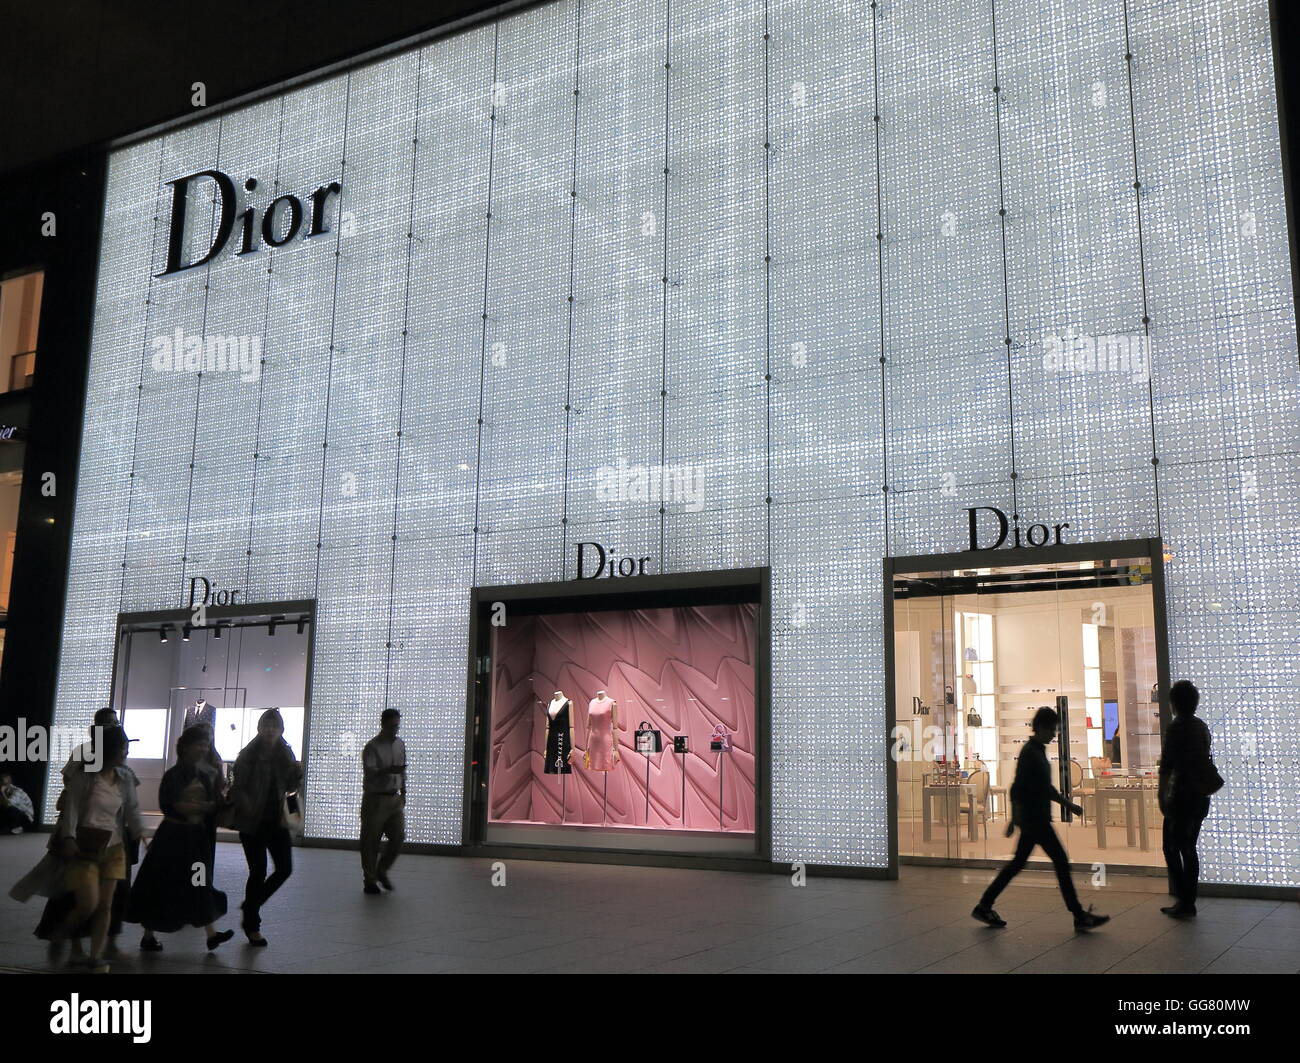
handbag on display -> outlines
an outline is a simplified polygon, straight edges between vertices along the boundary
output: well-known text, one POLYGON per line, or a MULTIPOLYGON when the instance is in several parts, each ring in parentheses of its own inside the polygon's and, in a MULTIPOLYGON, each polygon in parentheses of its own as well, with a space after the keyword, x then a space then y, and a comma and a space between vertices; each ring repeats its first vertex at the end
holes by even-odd
POLYGON ((649 721, 642 720, 634 734, 634 748, 637 753, 645 754, 660 753, 662 749, 661 731, 651 728, 649 721))
POLYGON ((732 752, 731 734, 724 724, 718 723, 713 729, 710 739, 710 750, 714 752, 732 752))
POLYGON ((678 735, 673 737, 673 749, 674 753, 685 754, 689 752, 688 743, 688 736, 684 735, 678 735))
POLYGON ((974 695, 976 692, 976 685, 973 677, 965 674, 962 678, 962 686, 964 695, 974 695))
POLYGON ((966 722, 968 727, 977 728, 982 726, 982 718, 976 710, 972 709, 968 711, 966 722))
POLYGON ((964 652, 964 660, 973 662, 978 660, 977 650, 972 646, 967 646, 964 652))
POLYGON ((283 795, 281 807, 280 825, 286 829, 296 838, 301 838, 304 828, 304 818, 301 801, 297 792, 290 792, 283 795))
POLYGON ((953 689, 951 685, 945 685, 944 692, 944 701, 946 705, 951 705, 955 704, 955 698, 953 689))

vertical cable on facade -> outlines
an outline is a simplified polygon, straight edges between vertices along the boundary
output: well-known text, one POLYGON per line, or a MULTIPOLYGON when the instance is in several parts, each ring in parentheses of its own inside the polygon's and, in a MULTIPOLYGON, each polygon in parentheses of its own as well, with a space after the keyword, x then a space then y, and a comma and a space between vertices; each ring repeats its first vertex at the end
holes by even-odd
POLYGON ((876 256, 877 262, 881 420, 881 487, 884 505, 884 527, 885 553, 889 554, 890 528, 890 489, 888 463, 888 444, 886 390, 886 370, 887 364, 886 343, 884 259, 883 185, 881 155, 881 120, 879 77, 879 5, 873 0, 870 6, 872 13, 872 58, 873 120, 875 151, 876 256))
POLYGON ((416 86, 411 143, 411 173, 408 204, 408 214, 400 353, 398 416, 394 470, 393 504, 387 626, 384 698, 384 709, 389 707, 392 665, 393 620, 395 601, 396 562, 399 542, 398 529, 403 448, 404 407, 408 342, 411 279, 414 242, 415 194, 418 169, 420 103, 422 83, 422 50, 416 50, 416 86))
POLYGON ((1012 359, 1012 345, 1009 304, 1009 289, 1007 259, 1006 211, 1005 198, 1003 148, 1000 99, 1001 91, 997 34, 997 0, 990 0, 993 71, 993 84, 998 174, 998 191, 1004 324, 1004 339, 1009 426, 1010 474, 1013 514, 1019 514, 1018 497, 1012 359))
MULTIPOLYGON (((668 227, 669 209, 670 147, 669 143, 670 125, 671 31, 671 0, 666 0, 664 47, 664 145, 662 229, 662 290, 661 351, 661 430, 659 463, 661 471, 666 461, 667 397, 667 374, 669 259, 668 227)), ((661 495, 659 507, 659 546, 661 571, 667 572, 665 499, 661 495)))
MULTIPOLYGON (((200 417, 203 374, 203 364, 201 360, 196 380, 194 415, 192 431, 190 456, 188 466, 186 508, 181 559, 180 604, 184 608, 185 599, 184 592, 186 567, 188 563, 188 546, 193 496, 194 470, 197 453, 197 436, 200 417)), ((206 342, 212 261, 208 260, 204 267, 204 282, 200 336, 206 342)), ((216 166, 220 168, 224 121, 223 117, 218 119, 217 131, 216 166)), ((215 196, 211 206, 209 223, 211 230, 216 231, 217 203, 215 196)))
POLYGON ((569 250, 565 387, 565 423, 562 494, 561 538, 562 542, 560 580, 567 577, 567 522, 568 482, 572 421, 572 378, 574 323, 577 194, 576 179, 577 168, 581 58, 582 0, 577 0, 575 18, 576 26, 573 99, 573 123, 570 198, 571 205, 569 250))
POLYGON ((484 248, 484 259, 479 389, 478 402, 472 563, 471 568, 471 585, 477 585, 477 565, 480 529, 480 505, 482 478, 482 454, 487 347, 486 342, 488 311, 492 209, 496 122, 496 110, 499 80, 498 64, 499 58, 499 20, 493 23, 493 47, 492 70, 489 98, 489 148, 486 197, 484 248))
POLYGON ((345 96, 338 201, 339 224, 336 228, 335 262, 331 284, 331 303, 324 418, 323 423, 324 437, 322 443, 321 474, 315 571, 313 597, 319 597, 319 588, 325 494, 333 369, 336 333, 339 267, 341 255, 343 205, 346 188, 344 182, 350 109, 351 72, 348 73, 345 86, 345 96))
POLYGON ((1154 363, 1151 336, 1146 268, 1140 172, 1137 140, 1132 68, 1132 53, 1129 23, 1129 0, 1124 0, 1123 12, 1126 82, 1128 90, 1128 107, 1133 168, 1133 188, 1136 213, 1137 244, 1141 292, 1143 333, 1146 345, 1147 370, 1147 393, 1151 443, 1151 461, 1153 480, 1153 497, 1156 537, 1162 536, 1159 480, 1159 462, 1156 433, 1154 402, 1154 363))
MULTIPOLYGON (((140 436, 138 430, 134 435, 132 446, 131 466, 128 474, 127 509, 124 527, 129 531, 123 538, 123 543, 119 589, 119 612, 125 611, 125 595, 126 575, 131 539, 129 532, 135 494, 134 485, 139 452, 140 436)), ((145 309, 141 356, 136 389, 136 399, 133 423, 139 426, 142 404, 143 382, 146 365, 151 364, 150 355, 149 327, 152 314, 152 301, 154 273, 151 267, 146 283, 145 309)), ((157 248, 158 225, 160 208, 156 201, 150 248, 157 248)), ((163 142, 160 140, 158 150, 158 170, 157 185, 163 189, 163 142)))
MULTIPOLYGON (((249 510, 249 524, 245 558, 245 587, 251 586, 252 549, 257 497, 258 467, 264 406, 266 372, 264 364, 260 369, 258 377, 258 391, 249 510)), ((263 313, 262 336, 266 336, 269 331, 271 292, 273 283, 274 247, 268 246, 268 261, 263 313)), ((275 174, 273 188, 278 186, 283 140, 285 97, 280 98, 280 110, 277 134, 275 174)), ((264 349, 262 361, 266 362, 264 349)))
POLYGON ((770 44, 770 1, 764 0, 763 16, 764 146, 764 244, 765 266, 764 315, 765 411, 765 558, 768 566, 772 564, 772 384, 771 341, 772 337, 771 208, 770 44))

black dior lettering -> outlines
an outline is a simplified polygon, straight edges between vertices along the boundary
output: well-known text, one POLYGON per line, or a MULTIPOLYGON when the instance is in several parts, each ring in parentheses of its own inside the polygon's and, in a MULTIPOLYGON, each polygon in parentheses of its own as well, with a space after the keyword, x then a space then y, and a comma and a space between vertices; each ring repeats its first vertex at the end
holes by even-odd
POLYGON ((619 558, 614 548, 595 542, 578 542, 577 547, 577 572, 576 579, 613 578, 645 575, 646 564, 652 559, 648 556, 637 558, 629 556, 619 558))
POLYGON ((987 551, 999 549, 1011 537, 1011 548, 1038 547, 1049 545, 1062 545, 1062 531, 1071 526, 1067 521, 1050 526, 1044 523, 1030 524, 1022 533, 1018 516, 1009 519, 1005 513, 996 507, 985 506, 968 508, 969 530, 969 550, 974 551, 987 551), (989 545, 981 546, 979 542, 979 524, 977 513, 981 510, 992 513, 997 521, 998 531, 996 540, 989 545))
POLYGON ((172 204, 165 269, 159 276, 179 272, 208 262, 222 249, 230 235, 233 226, 235 207, 235 191, 233 183, 227 175, 217 170, 203 170, 167 183, 172 186, 172 204), (219 207, 218 220, 210 246, 203 255, 191 262, 182 263, 181 258, 185 248, 185 220, 190 182, 206 177, 213 182, 219 207))
POLYGON ((592 542, 586 543, 580 541, 577 545, 577 579, 595 578, 599 576, 604 567, 606 556, 604 548, 598 543, 592 542), (589 576, 585 574, 584 565, 584 551, 585 547, 591 547, 598 553, 599 559, 596 563, 596 571, 589 576))
POLYGON ((241 224, 241 239, 240 250, 235 253, 239 255, 244 255, 257 250, 254 241, 254 228, 255 212, 252 207, 248 207, 240 214, 241 224))
POLYGON ((302 214, 302 204, 295 196, 287 194, 278 197, 269 204, 264 213, 262 224, 262 238, 270 247, 281 247, 296 235, 301 224, 302 214), (277 238, 275 217, 277 208, 280 204, 285 204, 288 210, 289 226, 284 236, 277 238))
POLYGON ((187 607, 192 610, 201 606, 224 606, 237 604, 237 597, 241 589, 222 589, 214 591, 210 580, 205 577, 199 576, 190 578, 189 603, 187 607), (202 592, 199 598, 200 587, 202 592))
MULTIPOLYGON (((258 251, 262 243, 274 249, 285 245, 301 232, 304 239, 330 231, 325 221, 329 196, 341 194, 341 182, 332 181, 315 189, 309 196, 310 210, 305 209, 303 200, 296 195, 287 193, 277 196, 265 207, 259 220, 257 207, 248 201, 237 214, 237 194, 233 180, 220 170, 210 169, 196 172, 169 182, 172 187, 172 200, 165 268, 158 276, 180 272, 209 262, 223 250, 233 233, 237 216, 239 222, 238 257, 258 251), (212 181, 218 213, 210 245, 203 254, 192 261, 183 260, 187 252, 185 225, 191 184, 202 179, 212 181), (304 232, 304 215, 308 221, 304 232)), ((251 176, 242 183, 245 194, 250 196, 258 187, 258 178, 251 176)))
POLYGON ((329 231, 324 222, 324 204, 330 194, 340 194, 341 186, 339 182, 333 181, 318 188, 311 193, 310 198, 312 206, 309 227, 306 234, 307 238, 329 231))
POLYGON ((1001 510, 994 507, 974 507, 968 509, 969 519, 970 545, 970 551, 998 549, 1006 541, 1009 527, 1007 516, 1001 510), (977 512, 983 509, 996 515, 999 526, 999 534, 996 542, 989 546, 981 547, 978 543, 978 537, 977 512))

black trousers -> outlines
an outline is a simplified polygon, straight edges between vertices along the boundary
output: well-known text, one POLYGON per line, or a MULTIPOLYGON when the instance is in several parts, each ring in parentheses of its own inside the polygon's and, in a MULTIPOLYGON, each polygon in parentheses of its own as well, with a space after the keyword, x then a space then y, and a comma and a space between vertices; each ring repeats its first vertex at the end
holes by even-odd
POLYGON ((1199 876, 1199 861, 1197 843, 1202 824, 1208 813, 1210 801, 1208 797, 1181 798, 1176 796, 1170 802, 1163 823, 1163 850, 1172 887, 1180 907, 1191 908, 1196 904, 1199 876))
POLYGON ((277 823, 266 822, 261 824, 255 833, 240 832, 240 840, 243 847, 249 871, 243 905, 242 928, 253 933, 261 929, 260 909, 292 874, 292 846, 289 831, 277 823), (274 867, 273 873, 268 877, 266 873, 268 852, 274 867))
POLYGON ((11 805, 0 809, 0 828, 7 834, 17 827, 25 831, 30 831, 33 825, 33 821, 17 808, 11 805))
POLYGON ((1072 880, 1067 855, 1050 822, 1050 821, 1022 824, 1016 850, 1012 859, 1003 867, 985 892, 980 903, 990 907, 1016 874, 1024 868, 1035 846, 1040 846, 1053 863, 1061 893, 1068 909, 1076 915, 1083 911, 1072 880))

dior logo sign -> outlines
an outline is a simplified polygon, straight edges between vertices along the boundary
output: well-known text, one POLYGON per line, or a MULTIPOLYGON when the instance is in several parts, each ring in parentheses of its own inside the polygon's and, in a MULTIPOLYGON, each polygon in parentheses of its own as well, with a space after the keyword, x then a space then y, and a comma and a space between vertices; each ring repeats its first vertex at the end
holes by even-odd
POLYGON ((1008 548, 1037 547, 1063 544, 1062 531, 1070 527, 1069 523, 1058 523, 1050 526, 1040 523, 1030 524, 1022 533, 1018 513, 1009 520, 1006 514, 996 507, 975 507, 967 509, 969 517, 969 551, 995 550, 1007 543, 1009 535, 1013 538, 1008 548), (997 526, 996 540, 987 545, 979 545, 979 523, 976 515, 981 511, 992 514, 997 526))
POLYGON ((618 558, 614 549, 595 542, 578 542, 577 547, 577 579, 594 579, 603 576, 607 577, 645 575, 645 567, 650 557, 634 558, 630 556, 618 558))
POLYGON ((236 604, 236 596, 243 591, 239 589, 214 589, 212 583, 205 577, 199 576, 190 578, 189 601, 188 608, 192 610, 208 606, 223 606, 236 604))
MULTIPOLYGON (((237 197, 234 183, 228 175, 216 169, 205 169, 168 182, 172 188, 171 213, 165 269, 156 276, 174 274, 209 262, 223 250, 235 229, 237 197), (191 186, 201 181, 212 182, 217 218, 210 246, 193 261, 181 261, 186 252, 185 221, 191 186)), ((307 205, 295 194, 276 195, 264 208, 259 221, 257 208, 249 203, 239 215, 239 248, 236 255, 247 255, 259 249, 259 240, 272 248, 284 246, 297 235, 307 219, 303 239, 328 232, 325 215, 328 198, 341 192, 341 183, 332 181, 315 189, 307 198, 307 205)), ((244 192, 252 194, 258 187, 258 180, 250 175, 243 183, 244 192)))

